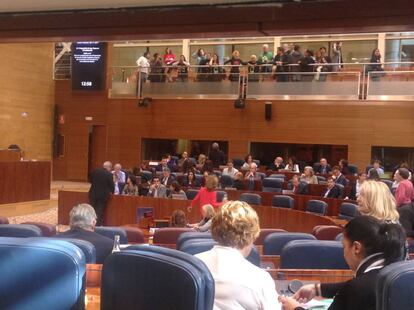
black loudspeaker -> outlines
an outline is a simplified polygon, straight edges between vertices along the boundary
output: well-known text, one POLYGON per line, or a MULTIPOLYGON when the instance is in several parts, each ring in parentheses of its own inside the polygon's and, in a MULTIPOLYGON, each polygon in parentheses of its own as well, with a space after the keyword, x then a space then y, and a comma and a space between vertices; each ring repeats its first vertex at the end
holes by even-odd
POLYGON ((234 102, 234 107, 237 109, 244 109, 245 107, 245 100, 241 98, 237 99, 234 102))
POLYGON ((272 119, 272 102, 265 102, 265 119, 269 121, 272 119))

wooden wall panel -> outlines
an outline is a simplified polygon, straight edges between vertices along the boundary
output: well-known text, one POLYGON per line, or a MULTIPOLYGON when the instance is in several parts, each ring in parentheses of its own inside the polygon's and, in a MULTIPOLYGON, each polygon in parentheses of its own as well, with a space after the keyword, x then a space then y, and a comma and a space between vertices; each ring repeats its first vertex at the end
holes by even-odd
MULTIPOLYGON (((333 101, 273 101, 273 117, 271 121, 264 121, 264 103, 260 101, 248 101, 245 109, 235 109, 231 100, 154 100, 148 108, 137 107, 137 100, 121 99, 107 99, 104 91, 93 95, 88 94, 82 99, 80 94, 71 92, 64 81, 58 81, 56 91, 56 102, 67 117, 68 122, 60 127, 61 132, 67 135, 67 128, 86 128, 90 122, 84 120, 84 116, 93 116, 93 121, 106 122, 108 135, 107 159, 116 162, 120 162, 127 168, 137 165, 140 160, 141 138, 175 138, 209 140, 222 140, 229 141, 229 157, 243 157, 248 151, 248 141, 265 142, 348 145, 348 156, 351 162, 363 168, 370 160, 371 145, 413 147, 414 124, 412 120, 414 113, 414 104, 410 102, 333 101)), ((55 165, 55 178, 70 179, 68 171, 60 168, 70 161, 77 160, 71 165, 78 170, 76 179, 81 178, 85 160, 81 155, 87 151, 87 145, 80 145, 79 141, 87 132, 73 129, 76 134, 74 145, 67 139, 66 151, 73 156, 59 158, 55 165)))
POLYGON ((53 127, 54 93, 55 88, 53 78, 53 44, 48 42, 43 44, 0 44, 0 89, 1 93, 0 100, 0 148, 6 148, 11 144, 17 144, 23 149, 25 158, 29 158, 41 160, 51 160, 52 154, 53 127), (27 112, 26 118, 22 113, 27 112))

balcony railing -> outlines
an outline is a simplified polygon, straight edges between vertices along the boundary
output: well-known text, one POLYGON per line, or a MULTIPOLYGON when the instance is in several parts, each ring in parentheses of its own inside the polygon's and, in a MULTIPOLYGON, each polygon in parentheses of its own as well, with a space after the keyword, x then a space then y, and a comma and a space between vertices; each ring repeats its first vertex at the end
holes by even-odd
POLYGON ((414 63, 407 63, 361 64, 350 63, 346 64, 313 64, 306 67, 295 65, 278 66, 272 65, 254 65, 230 66, 222 65, 190 66, 178 65, 147 68, 141 68, 134 66, 112 67, 112 83, 109 94, 110 98, 196 98, 234 99, 238 98, 280 100, 298 99, 305 100, 356 100, 360 99, 385 100, 413 100, 414 96, 414 63))

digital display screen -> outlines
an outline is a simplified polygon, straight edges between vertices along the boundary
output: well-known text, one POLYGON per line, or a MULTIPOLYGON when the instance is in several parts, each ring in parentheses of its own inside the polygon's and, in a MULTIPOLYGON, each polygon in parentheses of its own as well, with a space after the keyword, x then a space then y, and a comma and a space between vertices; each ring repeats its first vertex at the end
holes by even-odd
POLYGON ((77 42, 72 44, 72 90, 100 90, 104 89, 105 83, 105 60, 106 44, 101 42, 77 42))

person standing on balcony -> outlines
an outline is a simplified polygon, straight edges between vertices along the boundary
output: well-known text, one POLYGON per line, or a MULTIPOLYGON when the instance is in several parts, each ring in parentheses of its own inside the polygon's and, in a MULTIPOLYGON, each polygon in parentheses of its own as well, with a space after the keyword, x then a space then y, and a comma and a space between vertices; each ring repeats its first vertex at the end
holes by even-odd
POLYGON ((263 44, 262 49, 262 53, 263 54, 259 55, 258 62, 259 65, 263 65, 260 71, 266 73, 271 72, 272 70, 272 66, 271 66, 273 59, 273 54, 270 50, 269 52, 269 48, 268 44, 263 44))
MULTIPOLYGON (((384 71, 383 70, 381 62, 381 54, 379 49, 377 48, 373 50, 370 61, 370 65, 367 65, 366 69, 366 73, 368 76, 368 72, 384 71)), ((380 74, 376 73, 375 73, 371 75, 371 80, 374 81, 378 81, 380 78, 380 74)))
POLYGON ((150 65, 149 58, 150 60, 151 55, 149 51, 146 52, 142 55, 144 56, 139 57, 136 63, 138 67, 138 72, 140 72, 140 80, 144 83, 147 79, 149 71, 150 65))
POLYGON ((342 53, 342 42, 335 42, 333 45, 333 50, 332 48, 333 54, 332 59, 332 63, 339 64, 335 66, 332 66, 332 71, 334 72, 338 72, 343 66, 342 67, 343 62, 342 53))

